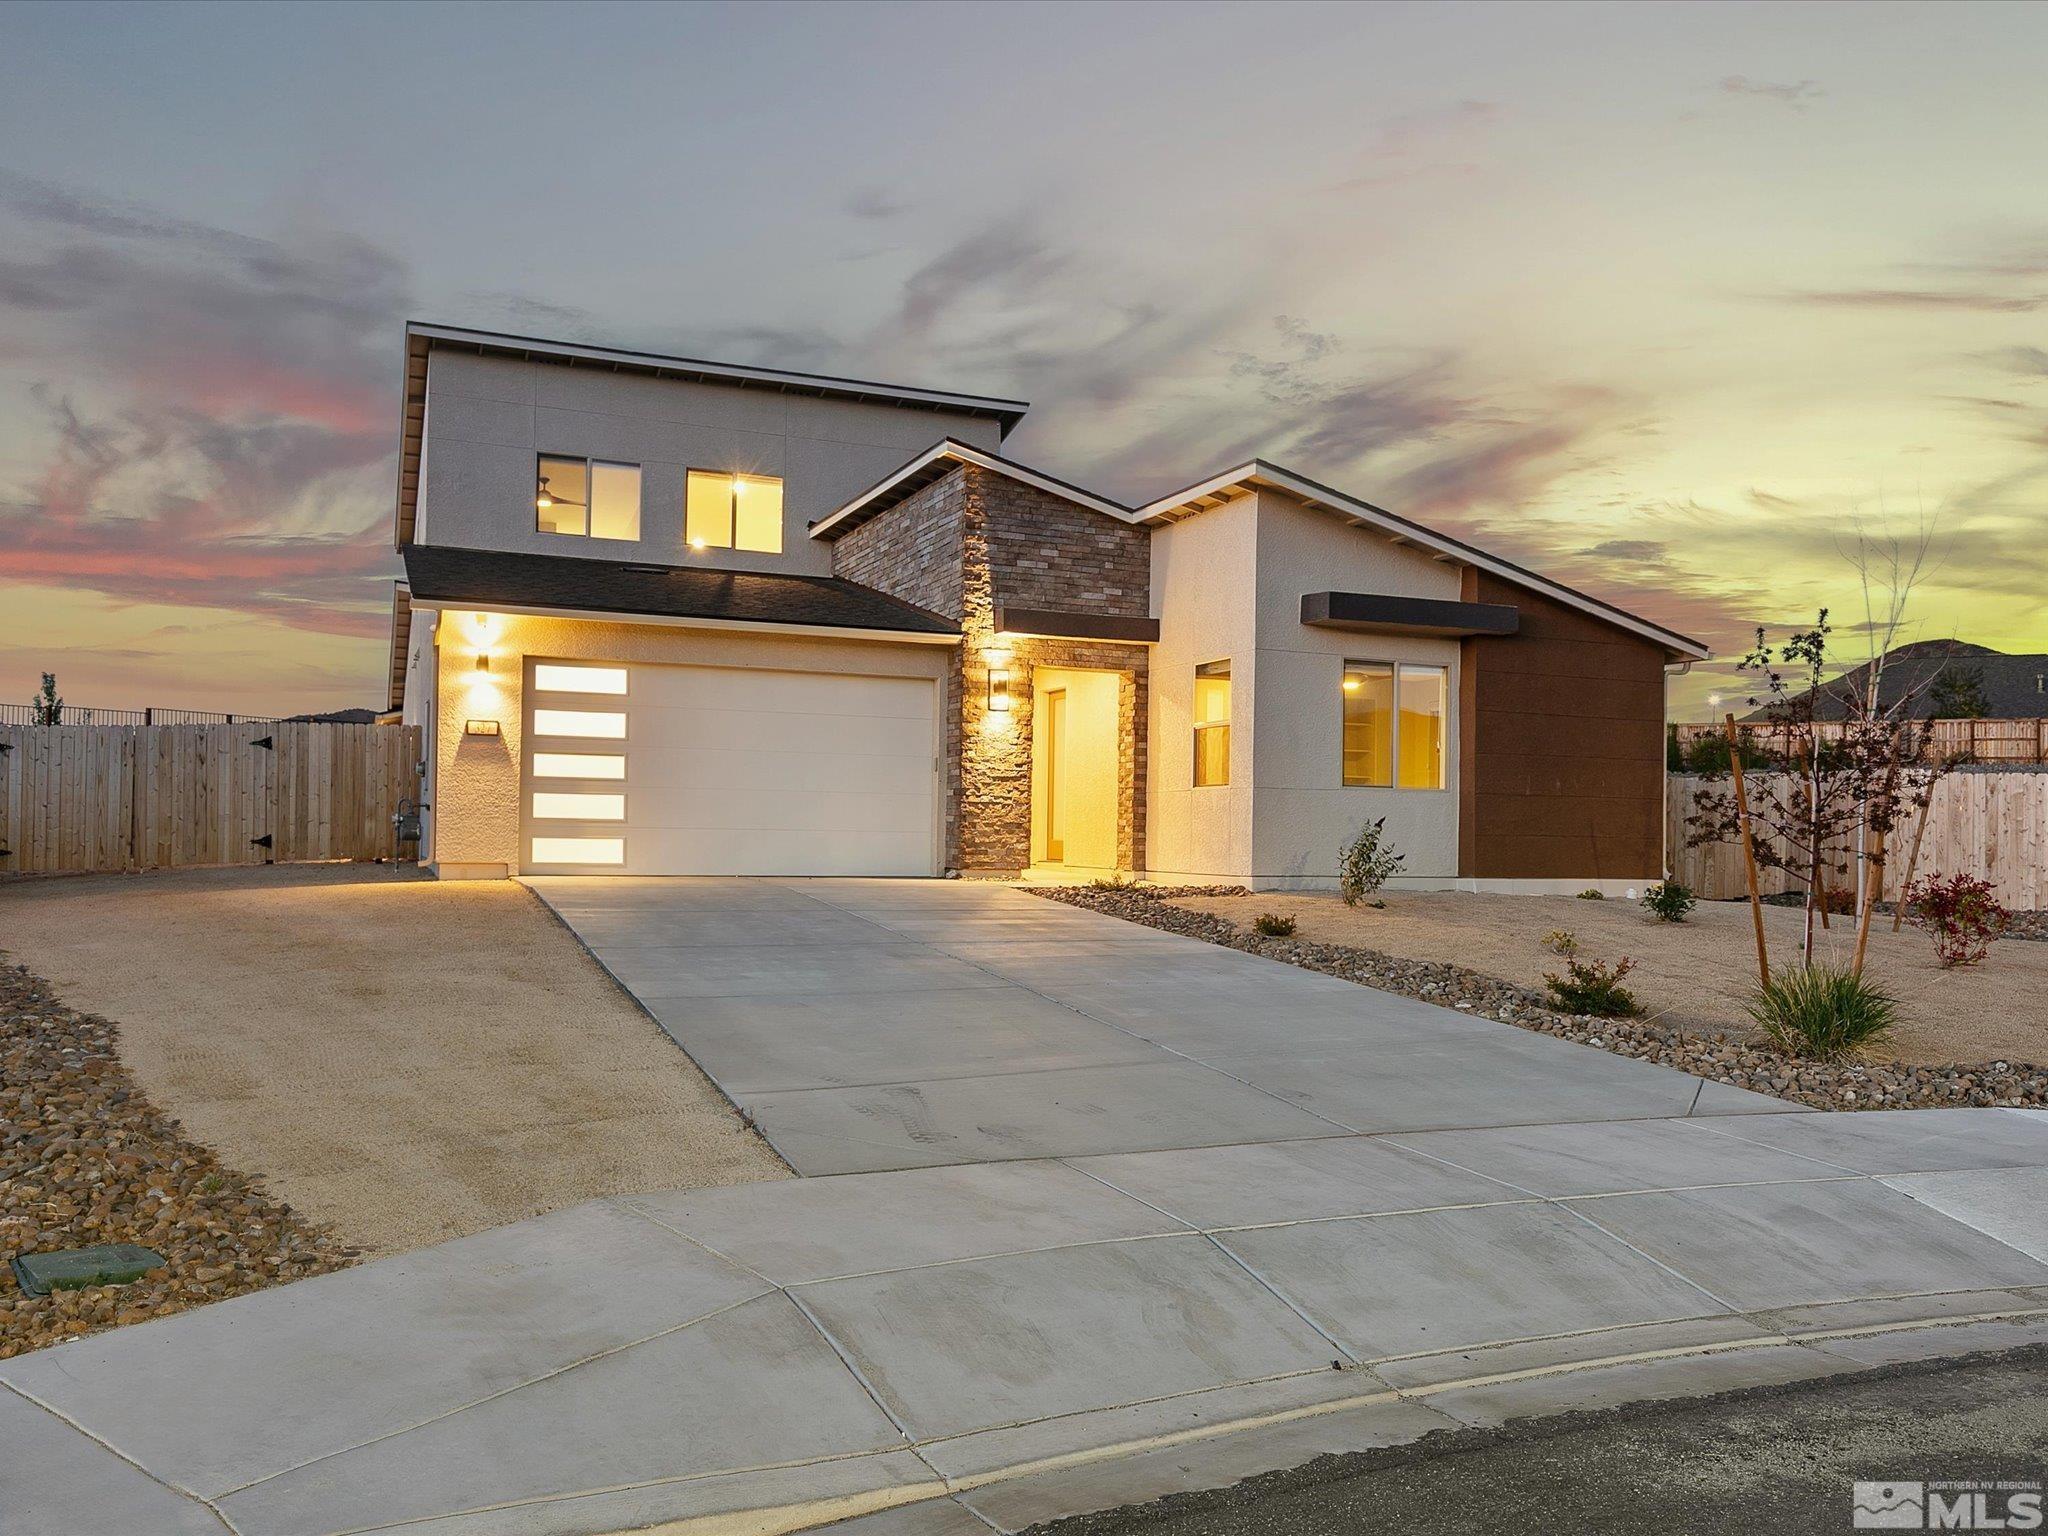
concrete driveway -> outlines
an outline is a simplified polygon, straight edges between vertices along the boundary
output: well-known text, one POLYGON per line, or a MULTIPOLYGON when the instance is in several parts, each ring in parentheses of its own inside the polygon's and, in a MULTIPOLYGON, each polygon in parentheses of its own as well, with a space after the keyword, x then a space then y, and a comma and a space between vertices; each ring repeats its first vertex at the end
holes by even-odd
POLYGON ((843 1521, 844 1536, 978 1536, 1465 1424, 1862 1370, 1878 1363, 2048 1339, 2048 1113, 1992 1109, 1825 1115, 1705 1093, 1698 1081, 1243 957, 1123 929, 1016 893, 975 887, 764 886, 649 885, 549 891, 791 1154, 811 1166, 949 1163, 604 1201, 0 1363, 0 1529, 303 1536, 403 1529, 417 1536, 581 1536, 653 1526, 692 1536, 765 1536, 843 1521), (890 997, 864 1019, 888 1067, 870 1075, 838 1002, 890 997), (1374 1087, 1377 1061, 1405 1093, 1374 1087))
POLYGON ((980 882, 545 879, 544 878, 529 883, 802 1173, 821 1174, 1412 1130, 1781 1111, 1794 1106, 1662 1068, 980 882))

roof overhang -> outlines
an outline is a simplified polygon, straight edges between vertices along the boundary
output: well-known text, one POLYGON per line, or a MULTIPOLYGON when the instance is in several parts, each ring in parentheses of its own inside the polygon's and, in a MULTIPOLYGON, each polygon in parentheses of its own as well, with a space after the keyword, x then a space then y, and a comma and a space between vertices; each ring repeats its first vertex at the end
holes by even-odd
POLYGON ((1009 478, 1126 523, 1138 521, 1138 512, 1037 470, 946 437, 811 526, 810 535, 814 538, 833 540, 963 466, 971 465, 1009 478))
POLYGON ((963 638, 960 634, 756 620, 741 620, 689 615, 658 615, 610 610, 507 603, 479 599, 470 601, 439 597, 415 600, 412 605, 415 612, 468 612, 564 619, 611 624, 709 630, 822 638, 836 638, 904 644, 958 646, 963 638))
POLYGON ((455 348, 475 353, 691 381, 970 415, 994 420, 1005 437, 1029 410, 1025 401, 768 368, 761 368, 477 330, 415 321, 407 323, 398 497, 393 540, 401 548, 412 539, 424 424, 428 352, 436 347, 455 348))
POLYGON ((387 710, 402 709, 409 658, 412 608, 410 591, 405 579, 394 580, 393 590, 387 710))
POLYGON ((1259 490, 1275 490, 1355 526, 1375 530, 1398 544, 1414 546, 1447 563, 1473 567, 1652 641, 1675 657, 1703 660, 1711 654, 1704 644, 1451 537, 1262 460, 1254 460, 1136 509, 1137 520, 1158 527, 1200 514, 1234 498, 1259 490))
POLYGON ((1519 628, 1519 612, 1513 605, 1476 603, 1375 594, 1330 591, 1304 594, 1301 599, 1301 621, 1304 625, 1352 631, 1452 637, 1515 635, 1519 628))

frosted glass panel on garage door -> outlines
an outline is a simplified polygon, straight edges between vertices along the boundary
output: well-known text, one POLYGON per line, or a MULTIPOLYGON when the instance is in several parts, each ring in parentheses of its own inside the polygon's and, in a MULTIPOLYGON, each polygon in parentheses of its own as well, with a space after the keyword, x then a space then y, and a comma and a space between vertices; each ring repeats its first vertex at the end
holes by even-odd
POLYGON ((625 874, 820 874, 927 875, 936 873, 935 684, 928 680, 673 666, 635 666, 627 693, 625 874))

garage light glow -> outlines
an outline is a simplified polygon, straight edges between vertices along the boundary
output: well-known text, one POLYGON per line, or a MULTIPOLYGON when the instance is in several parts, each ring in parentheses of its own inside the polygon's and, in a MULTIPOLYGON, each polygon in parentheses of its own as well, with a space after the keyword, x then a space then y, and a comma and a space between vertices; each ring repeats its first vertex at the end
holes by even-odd
POLYGON ((624 696, 627 692, 627 670, 622 667, 577 666, 553 664, 536 664, 533 672, 536 690, 589 693, 624 696))
POLYGON ((624 863, 624 838, 534 837, 531 841, 531 863, 540 864, 620 865, 624 863))

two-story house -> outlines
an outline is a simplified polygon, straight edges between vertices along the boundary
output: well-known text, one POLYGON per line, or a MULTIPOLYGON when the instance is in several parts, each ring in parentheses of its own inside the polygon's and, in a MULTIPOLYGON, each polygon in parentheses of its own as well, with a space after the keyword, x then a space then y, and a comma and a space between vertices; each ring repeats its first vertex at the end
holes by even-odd
POLYGON ((517 874, 898 875, 1138 872, 1162 880, 1314 887, 1334 884, 1341 845, 1380 816, 1414 884, 1533 891, 1640 885, 1663 874, 1664 677, 1707 653, 1697 642, 1290 471, 1256 460, 1140 506, 1125 506, 1003 456, 1024 402, 411 324, 395 537, 406 567, 394 599, 391 702, 428 740, 426 859, 445 878, 517 874))

